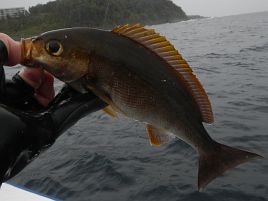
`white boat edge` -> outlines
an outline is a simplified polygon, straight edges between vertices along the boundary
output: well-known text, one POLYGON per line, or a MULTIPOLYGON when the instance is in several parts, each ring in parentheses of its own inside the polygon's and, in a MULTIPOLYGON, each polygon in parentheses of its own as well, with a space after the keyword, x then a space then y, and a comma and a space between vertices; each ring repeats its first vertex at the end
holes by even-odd
POLYGON ((34 192, 29 189, 27 189, 23 187, 11 185, 12 184, 3 183, 0 190, 0 200, 7 201, 61 201, 61 200, 53 198, 50 197, 36 192, 34 192))

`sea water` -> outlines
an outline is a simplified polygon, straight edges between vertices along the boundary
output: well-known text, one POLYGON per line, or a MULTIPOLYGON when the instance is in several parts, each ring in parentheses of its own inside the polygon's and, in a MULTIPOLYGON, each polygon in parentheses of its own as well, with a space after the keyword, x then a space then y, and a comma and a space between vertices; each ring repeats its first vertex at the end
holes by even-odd
MULTIPOLYGON (((176 139, 158 148, 150 145, 148 141, 146 132, 142 124, 125 118, 114 119, 101 112, 91 114, 81 120, 58 139, 56 143, 45 153, 40 156, 11 181, 11 183, 22 185, 27 188, 65 200, 76 201, 188 201, 208 201, 213 200, 224 201, 228 200, 243 201, 264 201, 268 199, 268 58, 268 12, 225 17, 204 19, 152 26, 159 32, 167 37, 181 53, 191 66, 206 90, 212 103, 215 119, 215 123, 206 127, 212 138, 227 145, 258 153, 266 158, 246 163, 226 173, 209 184, 203 193, 198 193, 197 187, 198 155, 192 148, 180 140, 176 139)), ((7 69, 9 75, 17 70, 7 69)), ((61 86, 58 82, 57 87, 61 86)))

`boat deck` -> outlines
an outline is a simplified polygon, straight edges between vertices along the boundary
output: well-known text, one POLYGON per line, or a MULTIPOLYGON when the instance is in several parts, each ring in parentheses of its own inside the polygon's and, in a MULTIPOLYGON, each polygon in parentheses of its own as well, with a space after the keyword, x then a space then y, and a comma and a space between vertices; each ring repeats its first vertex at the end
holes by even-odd
POLYGON ((57 199, 50 198, 44 195, 41 195, 32 191, 21 187, 15 186, 5 183, 3 184, 2 185, 0 191, 0 200, 7 201, 61 201, 57 199))

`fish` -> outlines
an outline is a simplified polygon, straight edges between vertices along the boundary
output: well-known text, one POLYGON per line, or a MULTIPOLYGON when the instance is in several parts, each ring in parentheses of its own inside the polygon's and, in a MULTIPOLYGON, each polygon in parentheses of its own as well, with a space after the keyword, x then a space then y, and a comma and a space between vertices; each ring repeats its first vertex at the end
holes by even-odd
POLYGON ((262 158, 260 155, 221 144, 212 139, 204 127, 203 123, 213 124, 214 118, 211 104, 205 90, 190 66, 175 47, 163 36, 158 33, 139 24, 127 25, 118 26, 111 30, 105 30, 83 27, 68 28, 46 32, 36 37, 22 39, 22 64, 29 67, 41 66, 60 80, 82 93, 92 92, 109 105, 104 111, 114 117, 122 114, 130 118, 144 123, 147 131, 150 144, 157 146, 168 143, 173 135, 190 145, 199 154, 198 190, 202 190, 213 180, 228 170, 253 159, 262 158))

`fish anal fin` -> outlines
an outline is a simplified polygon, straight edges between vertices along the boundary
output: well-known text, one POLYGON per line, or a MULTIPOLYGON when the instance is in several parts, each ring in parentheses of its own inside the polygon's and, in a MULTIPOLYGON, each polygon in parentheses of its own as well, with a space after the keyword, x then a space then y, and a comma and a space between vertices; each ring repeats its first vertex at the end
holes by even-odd
POLYGON ((172 138, 171 134, 168 134, 165 130, 153 127, 152 125, 148 124, 145 125, 147 131, 150 144, 155 146, 159 146, 168 142, 172 139, 172 138))
POLYGON ((201 115, 202 121, 206 123, 213 123, 214 119, 213 116, 212 107, 207 94, 206 93, 200 82, 193 72, 189 64, 185 61, 181 55, 169 41, 164 37, 155 32, 153 29, 147 29, 138 23, 133 25, 121 25, 116 27, 111 31, 117 34, 128 38, 144 46, 148 50, 152 52, 159 57, 165 61, 169 65, 164 65, 168 68, 172 69, 180 82, 180 83, 184 85, 197 106, 201 115))
POLYGON ((114 118, 117 118, 119 116, 117 114, 111 106, 109 106, 105 107, 104 109, 102 109, 105 113, 114 118))
POLYGON ((214 151, 207 153, 200 153, 199 160, 198 184, 198 187, 199 191, 203 189, 208 184, 217 177, 222 175, 224 172, 241 164, 250 161, 250 160, 263 158, 263 157, 257 154, 241 150, 224 145, 216 142, 215 151, 214 151))

